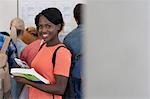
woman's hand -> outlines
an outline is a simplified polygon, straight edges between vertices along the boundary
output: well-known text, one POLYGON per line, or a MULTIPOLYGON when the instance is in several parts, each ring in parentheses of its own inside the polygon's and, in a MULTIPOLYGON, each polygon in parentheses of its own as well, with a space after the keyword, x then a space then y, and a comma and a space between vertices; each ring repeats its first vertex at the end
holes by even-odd
POLYGON ((22 77, 14 76, 14 79, 18 82, 22 83, 27 84, 28 80, 22 77))

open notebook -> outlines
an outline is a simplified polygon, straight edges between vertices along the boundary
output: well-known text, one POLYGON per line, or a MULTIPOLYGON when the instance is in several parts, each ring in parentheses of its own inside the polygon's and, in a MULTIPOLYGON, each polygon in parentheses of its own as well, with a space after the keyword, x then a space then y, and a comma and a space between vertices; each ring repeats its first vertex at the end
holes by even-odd
POLYGON ((27 68, 12 68, 11 70, 11 74, 14 76, 18 76, 23 77, 29 80, 40 83, 50 84, 49 81, 42 76, 34 70, 34 68, 29 69, 27 68))

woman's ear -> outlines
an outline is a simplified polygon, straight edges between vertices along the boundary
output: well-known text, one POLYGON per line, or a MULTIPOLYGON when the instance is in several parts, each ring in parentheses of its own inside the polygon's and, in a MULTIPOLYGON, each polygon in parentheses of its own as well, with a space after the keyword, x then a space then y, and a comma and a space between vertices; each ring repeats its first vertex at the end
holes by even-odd
POLYGON ((58 24, 57 26, 57 30, 60 31, 61 27, 61 24, 58 24))

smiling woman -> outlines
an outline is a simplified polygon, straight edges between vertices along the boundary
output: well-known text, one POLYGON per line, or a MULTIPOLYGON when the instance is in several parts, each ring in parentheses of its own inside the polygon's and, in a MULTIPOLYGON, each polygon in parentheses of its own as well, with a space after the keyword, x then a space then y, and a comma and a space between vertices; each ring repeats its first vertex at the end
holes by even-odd
POLYGON ((35 19, 38 32, 42 35, 42 37, 45 41, 46 44, 42 46, 42 47, 37 54, 33 60, 31 64, 31 68, 33 68, 40 74, 50 82, 52 84, 42 84, 36 83, 20 77, 15 77, 15 79, 19 82, 27 84, 32 86, 33 87, 29 88, 29 99, 35 99, 35 97, 38 97, 38 99, 62 99, 62 95, 64 94, 68 79, 69 75, 70 68, 71 64, 71 55, 70 51, 66 48, 64 47, 65 45, 60 42, 58 38, 58 35, 59 33, 62 29, 64 25, 64 23, 62 15, 60 11, 56 8, 49 8, 42 11, 42 12, 37 15, 35 19), (55 60, 55 68, 54 65, 52 61, 53 57, 53 56, 56 50, 57 50, 57 56, 55 60), (58 50, 56 49, 61 48, 58 50))
POLYGON ((57 31, 60 29, 59 25, 56 25, 49 21, 48 20, 47 18, 41 15, 41 16, 39 20, 39 31, 42 35, 42 38, 47 42, 49 42, 49 40, 53 40, 55 38, 56 40, 59 32, 57 31))
POLYGON ((55 45, 55 43, 60 43, 59 38, 58 40, 58 35, 59 33, 62 29, 64 25, 64 23, 61 12, 55 8, 51 8, 53 9, 45 10, 40 14, 38 15, 40 16, 39 19, 39 23, 38 27, 39 31, 42 35, 43 39, 49 44, 47 45, 52 44, 50 45, 55 45), (48 14, 47 12, 48 10, 48 14), (52 15, 49 15, 50 14, 52 15), (50 41, 52 42, 49 42, 50 41))

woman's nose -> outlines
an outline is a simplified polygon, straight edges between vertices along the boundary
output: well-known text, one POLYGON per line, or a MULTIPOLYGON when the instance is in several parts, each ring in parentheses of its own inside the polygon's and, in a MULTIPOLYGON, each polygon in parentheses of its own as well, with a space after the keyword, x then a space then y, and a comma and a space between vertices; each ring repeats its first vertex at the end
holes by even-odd
POLYGON ((45 26, 42 28, 42 32, 47 32, 47 28, 45 26))

